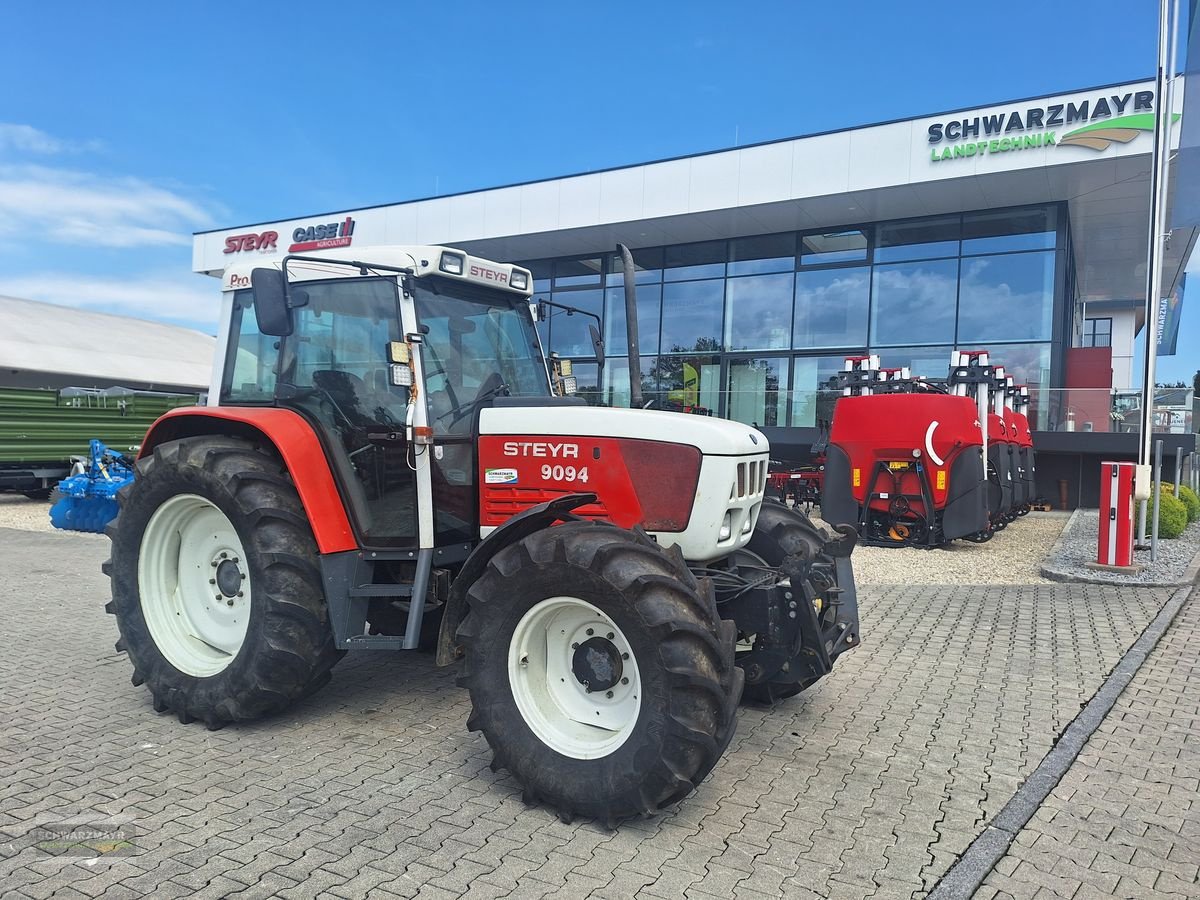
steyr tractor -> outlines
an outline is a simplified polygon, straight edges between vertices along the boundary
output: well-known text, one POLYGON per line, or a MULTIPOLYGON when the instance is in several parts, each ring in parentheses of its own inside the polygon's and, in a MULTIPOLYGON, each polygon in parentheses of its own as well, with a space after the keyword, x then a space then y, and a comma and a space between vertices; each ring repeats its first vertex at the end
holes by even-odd
POLYGON ((740 696, 770 703, 808 688, 861 639, 850 555, 858 535, 849 527, 828 533, 797 511, 764 499, 770 447, 761 432, 731 421, 658 410, 591 407, 574 395, 568 363, 542 353, 528 271, 442 247, 420 246, 348 251, 232 266, 224 272, 221 320, 209 406, 173 409, 149 429, 111 527, 111 602, 134 683, 150 688, 155 709, 213 728, 274 713, 321 688, 345 650, 433 650, 438 666, 458 662, 473 706, 467 728, 482 731, 500 765, 523 784, 525 801, 609 822, 654 812, 685 797, 710 771, 731 740, 740 696))

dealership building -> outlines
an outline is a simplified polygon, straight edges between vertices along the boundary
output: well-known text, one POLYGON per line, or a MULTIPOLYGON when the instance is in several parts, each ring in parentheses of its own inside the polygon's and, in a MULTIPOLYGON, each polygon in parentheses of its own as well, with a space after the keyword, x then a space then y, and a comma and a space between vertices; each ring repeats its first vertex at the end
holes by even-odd
MULTIPOLYGON (((1135 456, 1135 341, 1143 328, 1152 132, 1157 106, 1153 81, 1085 89, 515 185, 198 233, 194 241, 194 270, 217 276, 231 263, 335 247, 387 244, 445 244, 532 269, 537 296, 601 317, 607 362, 597 367, 585 317, 556 310, 540 325, 547 348, 574 361, 581 392, 601 403, 627 404, 629 391, 622 274, 617 241, 634 249, 643 393, 663 405, 685 404, 762 427, 781 451, 804 452, 833 403, 827 383, 848 355, 878 354, 884 367, 909 366, 917 374, 944 378, 952 349, 984 349, 1031 391, 1035 443, 1043 452, 1041 491, 1056 501, 1065 486, 1069 504, 1093 500, 1099 458, 1135 456)), ((1164 294, 1177 291, 1197 234, 1176 230, 1168 247, 1164 294)), ((1195 436, 1167 434, 1168 454, 1195 449, 1195 436)), ((1173 112, 1182 111, 1182 89, 1176 90, 1173 112)))

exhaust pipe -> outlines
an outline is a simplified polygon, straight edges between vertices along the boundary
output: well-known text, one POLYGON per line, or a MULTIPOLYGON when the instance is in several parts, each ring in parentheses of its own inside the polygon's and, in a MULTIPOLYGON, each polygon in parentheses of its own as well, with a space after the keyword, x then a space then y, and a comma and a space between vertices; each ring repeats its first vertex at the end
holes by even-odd
POLYGON ((640 380, 640 353, 638 339, 638 326, 636 300, 635 269, 631 252, 624 244, 618 243, 616 247, 622 258, 624 278, 624 288, 630 388, 630 408, 642 408, 644 404, 640 380))

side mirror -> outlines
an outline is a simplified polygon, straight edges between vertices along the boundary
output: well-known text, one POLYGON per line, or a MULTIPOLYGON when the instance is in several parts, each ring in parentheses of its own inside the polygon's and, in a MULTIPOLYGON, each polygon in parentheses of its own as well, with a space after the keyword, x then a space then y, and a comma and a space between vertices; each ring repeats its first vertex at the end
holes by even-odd
POLYGON ((589 330, 594 350, 596 360, 599 366, 603 366, 605 361, 604 348, 604 342, 596 326, 589 323, 589 330))
POLYGON ((292 334, 294 326, 292 312, 288 305, 286 285, 283 273, 278 270, 267 268, 256 268, 251 271, 251 286, 257 323, 260 333, 272 336, 286 336, 292 334))

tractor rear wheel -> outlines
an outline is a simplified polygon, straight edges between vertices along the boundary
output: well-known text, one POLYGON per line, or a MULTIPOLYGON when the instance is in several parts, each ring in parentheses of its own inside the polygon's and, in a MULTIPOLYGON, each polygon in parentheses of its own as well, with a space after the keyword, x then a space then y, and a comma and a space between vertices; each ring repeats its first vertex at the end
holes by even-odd
POLYGON ((731 740, 744 675, 734 662, 735 628, 719 618, 710 582, 695 580, 677 550, 666 551, 643 533, 596 522, 571 522, 540 531, 498 552, 467 594, 470 606, 457 634, 467 650, 464 682, 474 707, 467 727, 482 731, 494 753, 493 768, 505 767, 523 784, 526 803, 547 802, 568 822, 577 813, 611 824, 633 815, 649 815, 685 797, 708 774, 731 740))
POLYGON ((127 651, 134 668, 133 683, 150 687, 156 711, 173 711, 183 723, 201 719, 210 729, 275 712, 324 685, 341 654, 335 647, 323 595, 315 542, 298 495, 279 457, 247 440, 204 436, 163 443, 137 463, 137 478, 118 493, 120 513, 106 530, 112 540, 112 559, 103 567, 111 579, 112 600, 105 609, 116 616, 121 637, 116 649, 127 651))
MULTIPOLYGON (((824 539, 819 530, 803 512, 771 499, 764 499, 754 532, 745 549, 772 567, 779 568, 787 556, 797 554, 810 558, 818 557, 824 545, 824 539)), ((746 683, 744 698, 754 703, 770 704, 794 696, 810 685, 804 682, 780 681, 769 677, 757 683, 746 683)))

